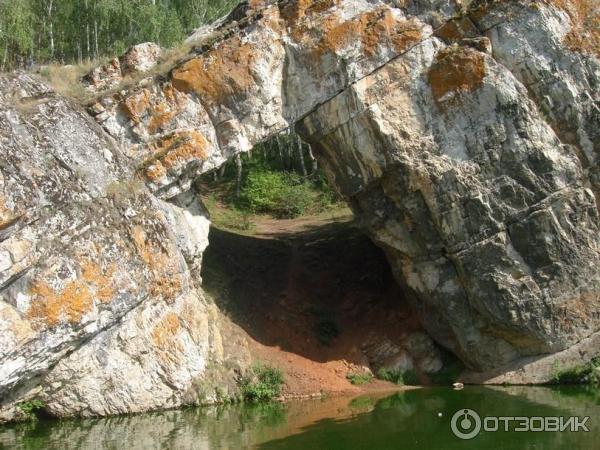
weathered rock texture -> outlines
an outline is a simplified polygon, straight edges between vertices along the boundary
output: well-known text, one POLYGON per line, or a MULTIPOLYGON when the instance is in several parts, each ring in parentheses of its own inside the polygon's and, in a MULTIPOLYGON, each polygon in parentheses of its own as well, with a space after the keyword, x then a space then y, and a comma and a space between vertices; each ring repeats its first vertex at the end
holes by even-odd
POLYGON ((200 40, 188 56, 165 75, 140 80, 134 88, 101 97, 88 110, 117 143, 118 150, 73 107, 24 75, 2 79, 2 172, 0 278, 2 317, 0 393, 20 396, 42 376, 50 410, 58 414, 105 414, 181 404, 194 378, 201 376, 212 349, 209 313, 194 278, 205 242, 203 213, 188 192, 195 178, 283 129, 294 125, 319 153, 331 180, 348 200, 370 235, 386 252, 399 283, 407 289, 429 333, 476 370, 493 369, 525 357, 562 351, 600 330, 599 145, 600 64, 598 58, 597 8, 590 2, 576 0, 498 1, 407 0, 393 3, 361 0, 305 1, 241 5, 222 23, 194 36, 200 40), (115 367, 130 369, 136 376, 115 377, 115 367))
POLYGON ((200 257, 207 244, 208 222, 200 205, 182 195, 167 203, 155 198, 135 177, 127 161, 104 132, 85 113, 26 74, 0 78, 0 214, 0 392, 3 419, 15 417, 14 401, 36 394, 46 400, 49 412, 58 415, 99 415, 181 405, 184 401, 198 401, 191 382, 204 372, 209 361, 219 362, 219 337, 214 329, 216 321, 197 286, 200 257))
POLYGON ((161 48, 156 43, 148 42, 132 46, 119 58, 114 58, 107 63, 94 69, 84 77, 83 81, 89 90, 94 91, 101 90, 117 86, 128 76, 135 76, 147 72, 156 66, 161 55, 161 48))

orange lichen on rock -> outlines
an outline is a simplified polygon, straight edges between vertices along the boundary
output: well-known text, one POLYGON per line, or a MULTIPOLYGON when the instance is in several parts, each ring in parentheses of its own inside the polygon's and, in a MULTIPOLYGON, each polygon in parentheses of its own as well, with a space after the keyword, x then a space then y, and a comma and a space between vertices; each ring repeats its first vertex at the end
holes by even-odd
POLYGON ((40 328, 44 323, 49 327, 55 327, 62 321, 66 319, 69 323, 74 324, 79 323, 84 315, 92 309, 93 305, 93 297, 87 284, 79 280, 75 280, 68 283, 61 292, 57 292, 44 281, 39 281, 33 284, 30 291, 33 297, 32 302, 26 314, 27 318, 32 320, 34 328, 40 328))
POLYGON ((155 345, 160 348, 165 348, 176 334, 177 334, 181 327, 178 316, 172 312, 165 315, 154 328, 152 335, 155 345))
POLYGON ((600 59, 600 6, 597 0, 547 0, 553 5, 565 11, 571 19, 572 27, 570 31, 565 37, 565 42, 568 47, 573 50, 593 55, 600 59))
POLYGON ((252 43, 243 43, 237 36, 223 42, 217 47, 206 54, 190 60, 172 71, 172 82, 175 89, 186 93, 193 92, 199 95, 202 100, 215 104, 224 103, 233 96, 248 90, 256 84, 251 70, 260 52, 252 43))
POLYGON ((150 160, 144 163, 144 174, 150 181, 157 182, 167 174, 167 170, 173 167, 178 166, 192 160, 204 160, 207 156, 207 151, 210 145, 206 138, 200 132, 193 130, 186 130, 172 133, 159 139, 149 147, 152 153, 150 160))
POLYGON ((12 222, 14 218, 13 211, 6 206, 6 202, 3 196, 0 195, 0 229, 1 229, 8 224, 12 222))
POLYGON ((82 265, 82 276, 89 286, 94 286, 94 297, 101 301, 103 303, 109 303, 114 297, 114 291, 112 285, 112 281, 115 270, 115 265, 113 264, 106 270, 102 270, 99 264, 90 260, 86 260, 82 265))
POLYGON ((60 322, 65 320, 72 324, 78 324, 84 315, 91 310, 95 299, 103 303, 109 303, 114 297, 114 291, 112 285, 112 278, 115 271, 114 263, 108 270, 102 270, 99 264, 89 259, 85 259, 81 264, 81 272, 80 277, 67 283, 61 291, 57 293, 46 281, 40 280, 34 282, 30 290, 33 299, 30 307, 27 312, 27 317, 39 325, 43 323, 50 327, 57 326, 60 322))
POLYGON ((207 150, 209 144, 205 137, 198 131, 192 130, 178 133, 166 141, 169 141, 162 147, 166 149, 163 157, 161 157, 161 161, 167 169, 184 162, 194 159, 205 159, 207 155, 207 150))
POLYGON ((162 317, 161 319, 153 328, 151 336, 154 346, 160 353, 160 358, 164 364, 170 361, 177 361, 177 356, 183 349, 182 343, 178 340, 177 335, 181 329, 181 325, 178 317, 175 313, 171 312, 162 317))
POLYGON ((175 109, 173 109, 168 105, 164 103, 161 103, 154 106, 152 112, 149 124, 148 125, 148 130, 150 134, 154 134, 159 130, 165 127, 171 120, 179 111, 175 109))
POLYGON ((481 34, 471 20, 467 17, 462 17, 456 19, 450 20, 435 31, 435 36, 440 38, 449 43, 453 43, 465 38, 471 38, 479 36, 481 34))
POLYGON ((182 106, 185 101, 185 94, 179 92, 174 89, 171 83, 166 83, 162 89, 162 95, 153 95, 149 90, 145 88, 125 98, 120 105, 121 109, 126 116, 136 123, 140 123, 145 120, 148 120, 148 131, 152 134, 163 128, 182 110, 182 106))
POLYGON ((144 88, 144 89, 129 96, 120 104, 122 111, 132 120, 137 123, 141 122, 141 118, 146 112, 150 106, 150 94, 149 90, 144 88))
POLYGON ((139 226, 134 226, 132 233, 132 237, 138 253, 150 271, 151 276, 149 288, 150 294, 155 297, 161 297, 169 303, 173 302, 183 289, 183 278, 178 269, 177 262, 177 256, 162 247, 159 242, 152 242, 148 239, 144 230, 139 226))
POLYGON ((167 126, 175 116, 181 112, 183 108, 187 98, 185 94, 174 89, 171 83, 168 83, 163 86, 162 91, 165 101, 153 102, 150 107, 150 121, 148 127, 148 131, 152 134, 167 126))
POLYGON ((298 0, 298 1, 287 3, 282 9, 281 15, 290 27, 294 27, 303 18, 322 13, 340 4, 341 0, 298 0))
POLYGON ((159 161, 152 162, 145 170, 144 174, 146 178, 154 183, 158 183, 167 175, 167 171, 163 164, 159 161))
POLYGON ((373 11, 366 12, 350 20, 343 22, 334 17, 326 20, 323 27, 324 33, 316 48, 316 53, 320 55, 340 50, 358 40, 365 54, 369 56, 374 56, 380 46, 391 45, 396 52, 400 53, 422 40, 422 33, 418 20, 414 19, 409 20, 396 18, 390 8, 383 7, 373 11))
POLYGON ((249 0, 249 6, 253 9, 257 9, 262 7, 266 5, 267 4, 266 0, 249 0))
POLYGON ((473 92, 482 86, 486 71, 485 57, 482 53, 467 47, 461 47, 455 46, 448 47, 437 54, 435 63, 431 67, 428 74, 429 83, 433 93, 434 98, 439 105, 443 104, 446 100, 450 100, 449 95, 464 92, 473 92))

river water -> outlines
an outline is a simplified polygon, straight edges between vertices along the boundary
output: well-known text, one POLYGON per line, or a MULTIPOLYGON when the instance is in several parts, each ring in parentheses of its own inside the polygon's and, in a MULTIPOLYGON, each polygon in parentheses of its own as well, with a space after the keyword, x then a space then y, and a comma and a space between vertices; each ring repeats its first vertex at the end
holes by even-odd
MULTIPOLYGON (((253 405, 237 405, 186 409, 102 419, 74 420, 42 420, 32 423, 0 427, 0 448, 80 450, 91 449, 240 449, 244 448, 316 450, 351 449, 379 450, 392 449, 566 449, 571 450, 600 448, 600 391, 575 386, 557 388, 535 387, 516 387, 494 388, 470 387, 457 391, 447 388, 425 388, 406 391, 349 398, 344 397, 253 405), (562 417, 565 425, 569 416, 577 416, 589 430, 569 431, 516 432, 513 428, 542 427, 542 419, 526 419, 526 422, 493 417, 562 417), (465 434, 476 429, 476 419, 469 413, 467 422, 463 422, 465 409, 469 409, 481 416, 482 430, 471 440, 460 439, 453 434, 451 427, 452 418, 456 411, 461 411, 457 429, 465 434), (501 431, 492 431, 497 423, 501 431), (509 431, 502 430, 508 424, 509 431)), ((543 419, 554 428, 559 419, 543 419)))

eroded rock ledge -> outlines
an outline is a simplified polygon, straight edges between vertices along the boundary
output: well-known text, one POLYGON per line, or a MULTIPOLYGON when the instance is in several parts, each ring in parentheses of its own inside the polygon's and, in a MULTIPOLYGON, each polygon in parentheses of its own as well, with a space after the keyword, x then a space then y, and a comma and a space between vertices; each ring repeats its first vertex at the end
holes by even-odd
POLYGON ((99 415, 169 407, 197 401, 193 382, 207 376, 208 361, 219 363, 223 351, 214 310, 203 300, 198 274, 209 224, 191 189, 193 179, 283 129, 294 126, 318 152, 332 182, 347 199, 373 240, 385 250, 399 283, 409 292, 427 330, 438 342, 454 351, 474 370, 492 370, 531 356, 561 352, 600 330, 599 145, 599 83, 598 36, 583 25, 599 13, 574 0, 471 1, 417 0, 391 3, 361 0, 241 4, 227 19, 192 36, 199 44, 166 74, 141 78, 131 87, 102 94, 88 107, 97 125, 71 104, 25 73, 0 78, 0 162, 0 391, 5 419, 14 414, 14 402, 40 392, 54 415, 99 415))

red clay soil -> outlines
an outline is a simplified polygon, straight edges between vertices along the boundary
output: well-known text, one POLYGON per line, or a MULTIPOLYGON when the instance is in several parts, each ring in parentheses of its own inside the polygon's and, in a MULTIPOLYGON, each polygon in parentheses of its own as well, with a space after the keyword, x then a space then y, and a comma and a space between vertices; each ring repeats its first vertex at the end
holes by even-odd
POLYGON ((354 228, 348 219, 327 224, 301 219, 284 225, 280 221, 257 223, 255 236, 244 236, 216 229, 211 229, 210 244, 203 263, 204 288, 245 337, 254 360, 266 363, 282 369, 285 378, 284 397, 304 397, 323 394, 355 393, 399 389, 394 385, 377 379, 357 387, 347 380, 347 374, 364 372, 371 364, 366 348, 368 343, 385 339, 398 343, 408 334, 419 329, 419 325, 392 276, 384 256, 368 239, 354 228))

